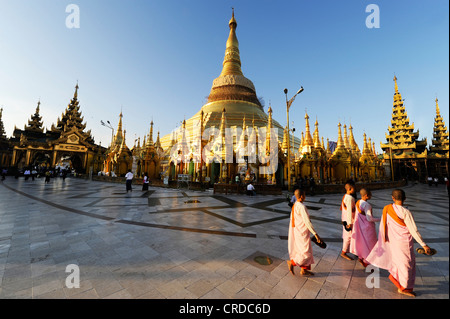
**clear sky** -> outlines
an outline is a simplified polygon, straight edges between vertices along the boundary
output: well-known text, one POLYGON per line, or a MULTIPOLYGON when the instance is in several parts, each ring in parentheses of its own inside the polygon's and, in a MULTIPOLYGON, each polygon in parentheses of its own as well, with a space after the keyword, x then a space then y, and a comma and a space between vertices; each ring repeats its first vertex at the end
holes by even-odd
POLYGON ((101 125, 100 121, 110 121, 116 129, 121 109, 129 147, 133 146, 134 139, 146 135, 153 119, 155 131, 167 134, 197 112, 205 102, 214 80, 220 74, 229 30, 228 23, 234 6, 243 73, 255 84, 257 95, 265 101, 265 112, 271 103, 274 118, 284 126, 287 122, 284 89, 289 88, 289 98, 303 85, 304 90, 293 103, 289 114, 298 138, 305 125, 304 115, 307 108, 312 128, 317 116, 320 136, 333 141, 337 139, 338 123, 352 125, 356 141, 362 150, 364 132, 375 141, 378 153, 391 121, 395 73, 410 121, 420 133, 420 139, 426 137, 431 144, 436 96, 445 122, 449 126, 449 4, 447 0, 420 1, 356 0, 341 1, 199 0, 120 0, 0 0, 0 105, 3 109, 3 120, 7 136, 11 136, 15 125, 22 129, 34 112, 39 99, 45 128, 49 128, 64 111, 73 95, 77 80, 80 88, 78 95, 84 119, 96 142, 106 146, 111 142, 111 130, 101 125), (69 29, 66 25, 68 4, 76 4, 80 11, 80 27, 69 29), (366 28, 366 18, 372 13, 365 10, 370 3, 379 6, 380 28, 366 28))

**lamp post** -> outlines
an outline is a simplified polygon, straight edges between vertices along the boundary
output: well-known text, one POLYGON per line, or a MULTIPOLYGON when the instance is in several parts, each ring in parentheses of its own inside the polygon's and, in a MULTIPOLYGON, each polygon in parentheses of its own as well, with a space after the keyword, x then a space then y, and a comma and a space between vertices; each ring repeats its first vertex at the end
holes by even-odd
POLYGON ((108 120, 106 125, 102 120, 100 122, 102 123, 100 124, 106 127, 111 129, 112 131, 111 146, 111 147, 113 146, 114 134, 114 129, 111 124, 109 120, 108 120))
POLYGON ((390 135, 389 140, 389 146, 390 156, 389 154, 390 159, 391 173, 391 177, 393 183, 394 181, 394 175, 392 153, 392 146, 391 141, 392 143, 392 138, 390 135))
MULTIPOLYGON (((285 88, 284 91, 286 98, 286 103, 287 121, 287 131, 289 135, 290 130, 289 129, 289 111, 290 107, 297 95, 301 93, 304 90, 302 86, 301 87, 293 97, 292 97, 289 101, 287 96, 288 90, 289 89, 285 88)), ((290 144, 290 137, 288 136, 288 157, 287 161, 288 165, 288 191, 292 190, 291 189, 291 174, 290 163, 291 159, 290 144)))

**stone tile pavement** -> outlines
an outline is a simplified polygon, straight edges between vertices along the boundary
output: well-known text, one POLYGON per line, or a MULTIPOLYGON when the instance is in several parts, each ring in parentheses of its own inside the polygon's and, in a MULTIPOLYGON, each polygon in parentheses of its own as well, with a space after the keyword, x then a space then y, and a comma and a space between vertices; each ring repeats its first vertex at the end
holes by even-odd
MULTIPOLYGON (((315 228, 329 246, 325 249, 314 246, 313 277, 292 276, 287 269, 287 234, 290 211, 284 196, 272 196, 214 195, 210 192, 169 189, 152 187, 145 193, 135 186, 132 192, 126 194, 125 185, 90 181, 72 178, 54 179, 47 185, 42 178, 30 181, 8 177, 0 186, 0 299, 9 299, 256 299, 412 299, 397 293, 385 270, 379 270, 379 287, 367 288, 368 274, 357 261, 348 261, 339 257, 342 231, 339 220, 339 206, 342 194, 308 196, 306 202, 315 228), (69 265, 75 265, 79 271, 79 287, 72 287, 76 273, 69 265)), ((417 255, 416 299, 449 299, 449 201, 445 186, 433 187, 420 184, 410 184, 404 188, 407 195, 406 203, 414 214, 419 230, 427 243, 439 252, 434 257, 417 255)), ((379 217, 383 206, 390 203, 390 189, 373 191, 372 201, 375 215, 379 217)))

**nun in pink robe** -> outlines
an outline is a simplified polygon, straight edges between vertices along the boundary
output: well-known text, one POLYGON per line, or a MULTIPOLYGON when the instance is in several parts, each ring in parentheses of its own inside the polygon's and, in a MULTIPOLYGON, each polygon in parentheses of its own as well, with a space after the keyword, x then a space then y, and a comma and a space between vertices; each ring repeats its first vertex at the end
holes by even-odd
POLYGON ((367 266, 366 258, 372 250, 377 242, 377 234, 375 226, 375 222, 381 221, 377 219, 372 216, 372 207, 369 202, 362 199, 356 203, 356 215, 353 227, 352 235, 352 239, 350 245, 350 252, 358 257, 363 265, 367 266))
POLYGON ((371 265, 388 270, 390 274, 389 279, 395 284, 399 291, 412 292, 414 287, 416 274, 414 246, 413 237, 421 246, 426 246, 417 230, 417 228, 411 213, 408 209, 403 206, 394 204, 391 204, 384 207, 383 214, 379 229, 379 234, 377 243, 366 259, 371 265))

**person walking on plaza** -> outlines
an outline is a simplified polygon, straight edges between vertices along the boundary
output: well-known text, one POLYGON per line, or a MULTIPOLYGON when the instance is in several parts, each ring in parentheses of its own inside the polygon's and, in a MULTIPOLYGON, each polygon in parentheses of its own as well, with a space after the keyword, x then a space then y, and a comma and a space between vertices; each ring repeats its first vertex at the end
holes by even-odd
POLYGON ((125 174, 126 182, 126 190, 128 194, 128 191, 132 191, 132 181, 134 176, 132 172, 131 171, 130 169, 126 175, 125 174))
POLYGON ((297 199, 293 207, 291 212, 288 236, 288 251, 290 260, 287 261, 290 272, 294 275, 294 266, 300 266, 300 274, 305 276, 314 275, 311 271, 311 266, 314 262, 312 246, 310 235, 312 233, 315 237, 318 244, 322 243, 322 240, 314 229, 309 217, 309 214, 307 208, 303 203, 305 199, 305 191, 297 189, 294 193, 297 199))
POLYGON ((256 195, 256 192, 254 186, 253 187, 252 183, 249 183, 247 186, 247 195, 252 196, 256 195))
POLYGON ((349 253, 352 236, 352 226, 354 222, 355 214, 355 198, 351 195, 356 191, 353 185, 349 183, 345 184, 346 193, 343 198, 341 203, 340 210, 342 211, 341 218, 343 225, 343 245, 342 250, 340 256, 348 260, 353 260, 347 253, 349 253))
POLYGON ((406 198, 405 192, 401 189, 396 189, 392 191, 392 197, 393 203, 384 207, 381 221, 379 229, 379 234, 377 243, 366 259, 371 265, 388 270, 390 274, 389 278, 398 289, 399 293, 414 297, 415 293, 413 291, 415 282, 416 268, 413 237, 423 248, 423 253, 430 255, 436 252, 426 245, 417 229, 414 219, 410 211, 403 205, 406 198))
POLYGON ((145 173, 143 179, 143 184, 142 191, 148 191, 149 184, 149 180, 148 175, 149 174, 145 173))
POLYGON ((445 182, 447 190, 448 195, 450 195, 450 182, 448 178, 446 176, 445 178, 445 182))
POLYGON ((45 182, 46 184, 50 182, 51 174, 50 170, 47 170, 45 173, 45 182))
POLYGON ((372 196, 371 191, 364 188, 360 189, 361 200, 357 201, 355 205, 356 209, 355 219, 353 227, 351 244, 350 245, 350 252, 358 257, 358 261, 366 268, 368 264, 366 260, 365 260, 377 242, 377 234, 375 226, 375 222, 379 222, 381 220, 373 217, 372 207, 368 200, 370 200, 372 196))

